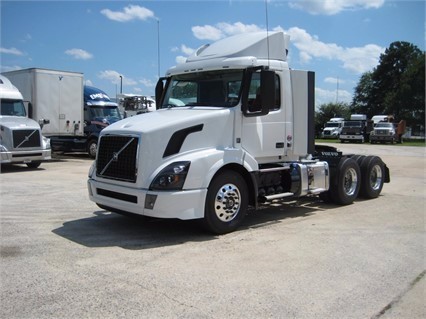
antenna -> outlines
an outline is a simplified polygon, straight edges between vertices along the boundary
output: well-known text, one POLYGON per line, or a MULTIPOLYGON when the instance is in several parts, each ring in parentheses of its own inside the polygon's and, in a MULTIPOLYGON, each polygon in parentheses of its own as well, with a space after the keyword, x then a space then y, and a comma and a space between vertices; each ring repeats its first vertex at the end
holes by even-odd
POLYGON ((157 51, 158 69, 158 78, 160 78, 160 21, 157 17, 157 51))
POLYGON ((268 63, 268 67, 270 67, 270 60, 269 43, 269 27, 268 10, 268 0, 265 0, 265 11, 266 25, 267 43, 267 47, 268 63))

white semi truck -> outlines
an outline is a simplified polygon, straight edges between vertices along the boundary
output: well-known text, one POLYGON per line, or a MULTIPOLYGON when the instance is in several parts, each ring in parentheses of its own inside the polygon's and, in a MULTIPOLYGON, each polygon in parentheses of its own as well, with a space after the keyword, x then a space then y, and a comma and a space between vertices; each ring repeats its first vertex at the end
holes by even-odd
POLYGON ((42 135, 40 124, 33 120, 27 117, 27 113, 24 105, 22 93, 11 83, 9 79, 0 74, 0 98, 1 102, 0 117, 0 161, 1 165, 8 164, 19 164, 24 163, 30 168, 35 168, 39 167, 42 161, 50 160, 51 156, 50 141, 42 135))
POLYGON ((341 132, 344 120, 344 118, 331 118, 324 126, 324 128, 321 135, 322 138, 331 138, 335 139, 339 138, 339 136, 341 132))
POLYGON ((87 152, 91 157, 95 158, 99 132, 108 125, 122 118, 116 103, 112 102, 106 93, 99 89, 91 86, 84 86, 83 73, 39 68, 31 68, 5 72, 3 73, 18 87, 29 104, 30 117, 36 120, 48 119, 50 123, 43 127, 43 134, 51 139, 52 152, 87 152))
POLYGON ((117 213, 142 215, 163 218, 200 219, 209 231, 219 234, 233 231, 241 225, 248 207, 258 208, 260 204, 283 198, 320 195, 324 200, 344 205, 352 203, 357 197, 374 198, 380 195, 384 183, 390 181, 389 169, 378 156, 344 155, 334 147, 314 145, 314 72, 290 70, 287 63, 289 37, 282 32, 258 32, 234 36, 200 48, 184 63, 169 69, 165 77, 160 79, 156 88, 157 111, 126 119, 111 125, 101 132, 96 160, 90 168, 88 182, 89 198, 102 208, 117 213))

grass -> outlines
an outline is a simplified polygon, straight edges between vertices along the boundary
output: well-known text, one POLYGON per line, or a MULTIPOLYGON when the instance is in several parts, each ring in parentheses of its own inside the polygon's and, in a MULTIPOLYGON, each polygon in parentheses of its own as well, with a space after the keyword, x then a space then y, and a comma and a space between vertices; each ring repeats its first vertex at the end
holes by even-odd
MULTIPOLYGON (((425 147, 426 145, 425 139, 404 139, 403 143, 401 144, 397 143, 393 144, 395 146, 410 146, 421 147, 425 147)), ((320 143, 339 143, 340 145, 340 141, 337 139, 316 139, 315 142, 320 143)), ((390 143, 387 143, 387 145, 391 145, 390 143)))

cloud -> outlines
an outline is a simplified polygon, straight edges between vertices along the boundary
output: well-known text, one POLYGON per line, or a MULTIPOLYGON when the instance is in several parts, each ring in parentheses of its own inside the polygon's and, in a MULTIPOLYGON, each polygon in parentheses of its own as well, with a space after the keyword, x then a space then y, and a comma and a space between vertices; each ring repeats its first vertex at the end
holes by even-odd
POLYGON ((82 49, 74 48, 65 51, 65 54, 69 55, 75 58, 76 59, 87 60, 93 58, 93 55, 90 53, 82 49))
POLYGON ((128 78, 116 71, 112 70, 106 70, 98 73, 98 77, 101 79, 107 80, 114 84, 120 84, 121 80, 120 76, 122 76, 123 85, 136 85, 138 82, 130 78, 128 78))
POLYGON ((144 78, 140 80, 139 79, 139 83, 143 84, 146 87, 154 87, 155 85, 155 83, 151 80, 144 78))
POLYGON ((175 60, 177 64, 181 64, 186 62, 187 58, 187 57, 179 55, 179 56, 176 57, 175 60))
MULTIPOLYGON (((372 69, 378 64, 380 55, 386 49, 374 44, 369 44, 362 47, 345 48, 333 43, 325 43, 319 40, 319 38, 310 34, 305 30, 297 27, 292 27, 286 31, 290 36, 290 41, 299 51, 299 59, 302 64, 308 64, 315 58, 320 59, 337 60, 342 62, 342 67, 356 74, 361 74, 372 69)), ((192 29, 193 34, 197 39, 215 41, 229 36, 241 33, 261 31, 265 29, 253 24, 245 24, 238 22, 232 24, 223 22, 214 25, 194 26, 192 29)), ((364 2, 367 7, 367 2, 371 1, 371 5, 378 2, 377 0, 361 1, 351 0, 339 1, 335 0, 330 2, 330 6, 337 3, 341 5, 348 3, 352 5, 359 5, 364 2)), ((280 25, 272 29, 275 31, 284 31, 280 25)), ((176 61, 180 63, 184 62, 182 57, 177 57, 176 61)), ((322 1, 317 3, 318 6, 322 1)))
POLYGON ((240 22, 237 22, 233 24, 223 22, 219 22, 214 26, 211 25, 197 26, 192 27, 192 31, 194 36, 198 39, 203 40, 207 40, 216 41, 225 37, 237 34, 249 32, 254 32, 264 30, 257 25, 251 24, 244 24, 240 22))
POLYGON ((338 92, 335 90, 327 90, 317 87, 315 89, 315 104, 317 109, 320 105, 332 102, 339 102, 350 103, 352 100, 352 93, 346 90, 340 90, 339 88, 338 92))
POLYGON ((195 51, 195 49, 188 47, 185 45, 181 45, 181 51, 185 54, 189 56, 190 55, 194 53, 195 51))
POLYGON ((340 83, 338 84, 343 84, 347 81, 338 78, 332 77, 326 77, 324 80, 325 83, 337 84, 338 81, 340 83))
POLYGON ((339 13, 343 11, 351 10, 370 9, 374 8, 375 9, 379 8, 384 5, 385 0, 320 0, 300 0, 296 2, 294 1, 289 2, 289 6, 292 8, 297 9, 308 12, 313 15, 334 15, 339 13))
POLYGON ((12 66, 6 66, 0 65, 0 72, 5 72, 18 70, 23 69, 21 66, 16 66, 18 65, 12 66))
POLYGON ((342 62, 342 67, 356 74, 361 74, 374 68, 379 63, 380 54, 384 52, 385 48, 379 46, 374 44, 370 44, 360 47, 345 48, 333 43, 325 43, 319 40, 319 38, 311 35, 303 29, 296 27, 292 27, 286 32, 290 35, 291 41, 299 51, 299 56, 301 63, 308 63, 314 58, 333 60, 337 60, 342 62))
POLYGON ((8 49, 9 48, 5 48, 1 47, 0 49, 0 53, 6 54, 10 54, 18 56, 23 56, 24 54, 23 52, 13 47, 8 49))
POLYGON ((109 19, 120 22, 127 22, 133 20, 140 20, 144 21, 151 18, 155 18, 153 11, 141 6, 135 5, 130 5, 123 8, 123 11, 113 11, 109 9, 105 9, 101 10, 101 14, 105 15, 109 19))

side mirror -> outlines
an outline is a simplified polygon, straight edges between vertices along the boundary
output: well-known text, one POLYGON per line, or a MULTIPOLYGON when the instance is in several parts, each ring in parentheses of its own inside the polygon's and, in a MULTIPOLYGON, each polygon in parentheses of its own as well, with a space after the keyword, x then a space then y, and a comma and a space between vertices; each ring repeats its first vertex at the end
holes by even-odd
POLYGON ((155 88, 155 95, 156 107, 157 109, 161 107, 161 103, 164 91, 164 80, 167 79, 163 77, 158 80, 158 81, 155 88))
POLYGON ((39 124, 42 129, 45 124, 50 124, 50 120, 48 119, 39 119, 38 124, 39 122, 39 124))

